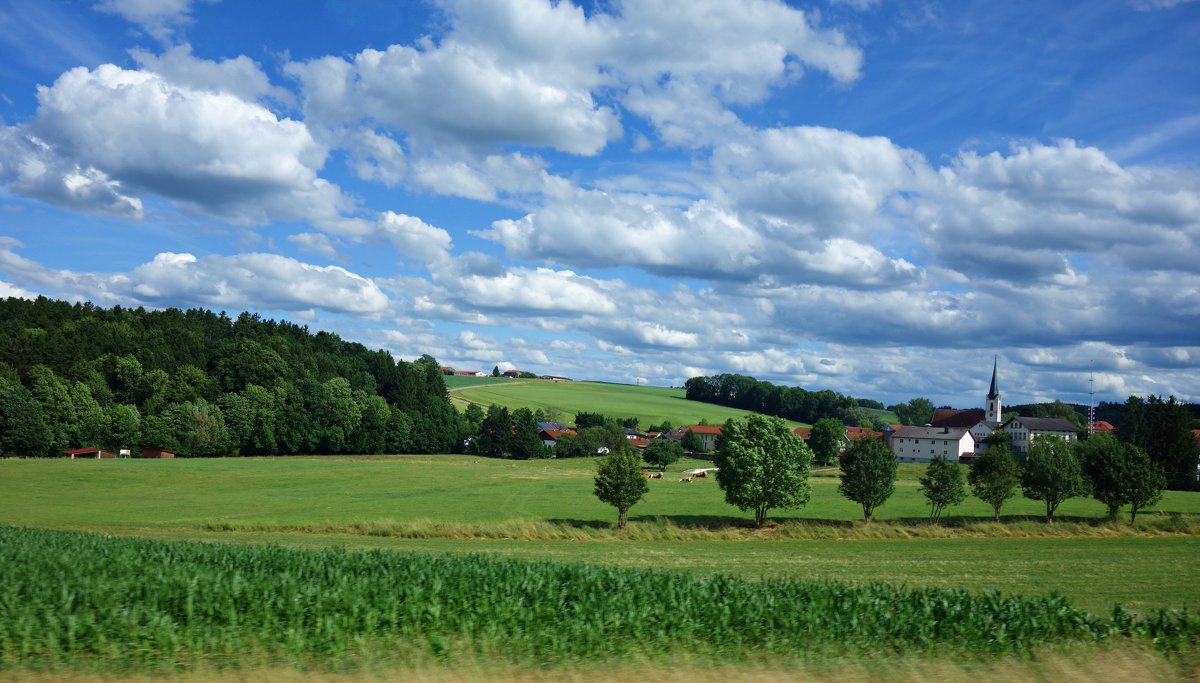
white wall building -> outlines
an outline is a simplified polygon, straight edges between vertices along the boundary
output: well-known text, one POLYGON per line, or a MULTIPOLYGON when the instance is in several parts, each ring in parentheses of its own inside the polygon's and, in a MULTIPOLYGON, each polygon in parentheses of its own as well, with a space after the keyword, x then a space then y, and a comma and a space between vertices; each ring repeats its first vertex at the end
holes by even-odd
POLYGON ((1077 427, 1069 420, 1057 418, 1017 417, 1005 423, 1002 429, 1010 437, 1013 456, 1020 461, 1024 460, 1034 439, 1038 438, 1049 437, 1061 438, 1069 442, 1077 441, 1077 427))
POLYGON ((905 426, 897 430, 891 437, 891 447, 899 462, 911 462, 928 463, 938 456, 942 456, 953 462, 958 462, 959 457, 965 454, 974 454, 975 442, 969 430, 961 428, 941 427, 925 427, 905 426))

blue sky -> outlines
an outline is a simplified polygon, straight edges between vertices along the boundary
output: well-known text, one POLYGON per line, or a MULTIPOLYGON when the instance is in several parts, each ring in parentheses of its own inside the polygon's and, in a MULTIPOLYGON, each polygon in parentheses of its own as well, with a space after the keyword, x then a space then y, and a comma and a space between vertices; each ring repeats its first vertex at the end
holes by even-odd
POLYGON ((0 295, 51 297, 147 307, 202 307, 292 320, 410 358, 426 352, 459 369, 515 368, 587 379, 678 385, 691 376, 725 371, 893 402, 921 396, 962 408, 981 405, 996 355, 1006 402, 1107 400, 1154 393, 1200 401, 1200 2, 1173 0, 1088 2, 821 0, 815 2, 454 0, 439 2, 216 2, 185 0, 0 0, 0 295))

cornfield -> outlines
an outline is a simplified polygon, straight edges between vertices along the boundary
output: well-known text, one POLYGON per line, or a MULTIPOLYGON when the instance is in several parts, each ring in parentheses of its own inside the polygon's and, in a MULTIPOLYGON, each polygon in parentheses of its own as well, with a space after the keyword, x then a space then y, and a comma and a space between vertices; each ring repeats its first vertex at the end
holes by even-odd
POLYGON ((324 666, 350 666, 376 658, 414 660, 471 657, 535 666, 648 658, 674 654, 734 661, 755 657, 802 659, 859 654, 960 653, 965 656, 1026 654, 1047 646, 1131 640, 1168 652, 1192 650, 1200 640, 1200 617, 1164 610, 1138 618, 1118 608, 1106 617, 1087 614, 1058 597, 1026 598, 954 590, 905 588, 884 584, 849 586, 827 581, 747 580, 718 575, 709 576, 580 565, 526 562, 489 558, 420 556, 382 551, 356 552, 106 538, 93 534, 0 527, 0 669, 82 667, 129 671, 286 662, 324 666))

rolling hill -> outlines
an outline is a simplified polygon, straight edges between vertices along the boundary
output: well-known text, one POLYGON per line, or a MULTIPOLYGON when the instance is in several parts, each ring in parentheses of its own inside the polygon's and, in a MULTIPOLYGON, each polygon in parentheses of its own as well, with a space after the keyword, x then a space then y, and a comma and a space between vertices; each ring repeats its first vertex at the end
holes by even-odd
MULTIPOLYGON (((619 418, 637 417, 642 428, 668 421, 674 426, 697 423, 702 419, 712 424, 720 424, 731 418, 741 418, 749 411, 686 400, 683 389, 581 381, 523 380, 465 377, 446 377, 452 401, 461 409, 473 402, 485 408, 493 403, 512 409, 522 407, 541 409, 552 419, 570 424, 577 412, 591 412, 619 418)), ((803 423, 788 421, 790 427, 807 426, 803 423)))

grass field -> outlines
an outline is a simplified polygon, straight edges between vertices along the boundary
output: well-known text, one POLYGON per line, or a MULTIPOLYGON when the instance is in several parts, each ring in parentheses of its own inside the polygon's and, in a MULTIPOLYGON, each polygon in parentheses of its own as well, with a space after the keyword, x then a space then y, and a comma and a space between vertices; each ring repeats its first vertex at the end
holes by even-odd
MULTIPOLYGON (((749 412, 685 399, 683 388, 654 387, 593 382, 557 382, 549 380, 509 380, 489 378, 447 377, 452 399, 461 409, 468 403, 475 403, 485 408, 492 404, 515 408, 542 409, 550 418, 570 423, 577 412, 590 412, 618 418, 638 417, 642 428, 668 420, 674 426, 698 423, 702 418, 712 424, 723 424, 727 419, 744 417, 749 412)), ((790 427, 807 426, 803 423, 789 421, 790 427)))
MULTIPOLYGON (((0 460, 0 525, 88 530, 165 539, 196 539, 444 553, 486 553, 517 557, 759 577, 836 578, 858 583, 880 580, 909 585, 991 590, 1031 596, 1057 591, 1088 610, 1103 611, 1116 601, 1136 610, 1152 607, 1200 608, 1197 563, 1200 551, 1194 516, 1200 514, 1200 494, 1168 493, 1157 507, 1138 518, 1153 531, 1130 532, 1127 524, 1096 524, 1104 509, 1095 501, 1080 498, 1063 504, 1054 528, 1035 520, 1041 504, 1017 497, 1005 509, 1006 525, 990 524, 990 509, 974 499, 950 511, 949 530, 925 525, 926 508, 916 486, 921 466, 903 466, 896 494, 877 511, 880 522, 865 530, 857 521, 861 510, 839 496, 834 471, 816 472, 810 505, 798 511, 772 511, 766 532, 747 528, 752 516, 725 504, 713 479, 683 485, 675 477, 652 481, 649 495, 631 511, 631 530, 620 535, 609 528, 615 512, 591 495, 594 460, 505 461, 463 456, 80 461, 48 460, 0 460)), ((672 467, 673 472, 701 463, 685 460, 672 467)))

